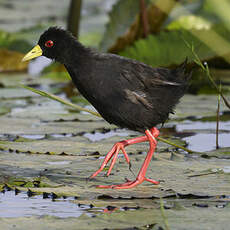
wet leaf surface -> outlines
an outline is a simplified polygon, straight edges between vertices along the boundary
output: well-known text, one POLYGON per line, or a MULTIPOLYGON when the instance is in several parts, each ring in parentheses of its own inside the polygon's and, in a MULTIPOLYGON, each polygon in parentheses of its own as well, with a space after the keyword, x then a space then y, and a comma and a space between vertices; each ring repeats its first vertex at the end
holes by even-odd
MULTIPOLYGON (((105 178, 108 167, 92 181, 87 178, 98 168, 104 157, 115 142, 140 135, 139 133, 118 129, 114 126, 107 123, 102 119, 85 113, 77 113, 57 102, 39 96, 16 86, 20 81, 20 77, 15 75, 9 80, 7 75, 1 75, 0 80, 4 87, 0 89, 0 163, 0 190, 6 190, 10 188, 25 192, 35 198, 39 196, 44 198, 61 197, 69 197, 71 203, 81 210, 80 217, 58 217, 47 211, 47 215, 27 215, 22 213, 20 217, 0 218, 1 227, 5 229, 27 229, 33 226, 33 229, 76 229, 77 224, 83 229, 155 229, 164 228, 164 222, 160 208, 160 202, 159 197, 163 199, 166 216, 171 229, 206 229, 207 225, 211 229, 217 229, 220 225, 224 230, 229 220, 228 208, 230 192, 229 153, 229 146, 216 150, 212 146, 211 151, 204 150, 209 143, 203 143, 202 153, 187 154, 165 144, 159 142, 155 156, 147 172, 147 177, 161 181, 160 185, 155 186, 145 183, 133 189, 127 190, 99 189, 94 186, 100 184, 105 185, 123 183, 127 179, 136 179, 121 153, 110 176, 105 178), (97 211, 81 208, 81 204, 91 206, 95 207, 97 211)), ((177 112, 162 130, 163 137, 168 138, 182 145, 186 145, 186 140, 189 148, 195 139, 185 139, 201 133, 208 135, 213 134, 215 127, 212 119, 216 113, 217 96, 196 96, 186 95, 177 108, 177 112)), ((126 147, 132 164, 132 170, 136 176, 148 150, 148 143, 143 143, 126 147)), ((226 107, 222 106, 220 110, 223 114, 220 132, 229 135, 229 126, 226 107)), ((43 87, 44 82, 39 78, 30 80, 31 76, 21 75, 21 81, 26 82, 37 82, 38 87, 43 87)), ((46 87, 48 92, 56 82, 56 78, 49 78, 49 82, 46 87)), ((6 196, 1 196, 0 208, 6 201, 6 196)), ((66 83, 61 80, 56 88, 60 88, 66 83)), ((12 197, 12 203, 16 205, 19 200, 20 195, 17 200, 12 197)), ((63 206, 63 212, 65 212, 65 203, 59 204, 63 206)))

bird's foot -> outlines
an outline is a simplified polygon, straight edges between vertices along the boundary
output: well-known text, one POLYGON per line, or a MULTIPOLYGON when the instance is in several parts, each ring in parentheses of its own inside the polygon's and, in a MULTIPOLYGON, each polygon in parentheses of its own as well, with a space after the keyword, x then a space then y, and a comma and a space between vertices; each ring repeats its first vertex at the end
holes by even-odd
POLYGON ((136 180, 132 181, 128 180, 126 183, 115 185, 100 185, 96 186, 97 188, 108 189, 108 188, 115 189, 129 189, 134 187, 144 182, 145 181, 151 182, 152 183, 156 185, 160 184, 159 183, 159 182, 154 180, 143 177, 144 178, 136 178, 136 180))
POLYGON ((121 150, 123 153, 129 166, 131 166, 130 163, 130 161, 128 155, 125 150, 125 146, 126 146, 129 144, 125 141, 120 141, 122 142, 117 142, 106 156, 102 164, 98 170, 90 176, 90 180, 91 179, 98 175, 105 167, 112 158, 111 164, 107 173, 107 176, 109 176, 115 163, 118 156, 119 151, 121 150))
POLYGON ((121 189, 125 189, 132 188, 140 184, 144 181, 146 181, 150 182, 154 184, 159 184, 159 182, 154 180, 148 179, 145 176, 148 166, 152 158, 157 142, 155 138, 159 135, 159 133, 158 129, 153 127, 152 129, 148 130, 145 131, 146 136, 143 136, 126 140, 116 143, 110 151, 106 156, 102 164, 98 170, 94 173, 91 175, 89 179, 91 179, 98 175, 105 167, 110 160, 112 159, 111 164, 107 173, 107 176, 109 176, 118 156, 119 151, 122 150, 123 153, 129 166, 131 166, 129 158, 125 150, 125 147, 136 143, 140 143, 145 141, 149 141, 150 147, 149 151, 139 172, 137 178, 133 181, 129 181, 123 184, 117 185, 104 186, 102 185, 96 186, 99 188, 106 188, 121 189))

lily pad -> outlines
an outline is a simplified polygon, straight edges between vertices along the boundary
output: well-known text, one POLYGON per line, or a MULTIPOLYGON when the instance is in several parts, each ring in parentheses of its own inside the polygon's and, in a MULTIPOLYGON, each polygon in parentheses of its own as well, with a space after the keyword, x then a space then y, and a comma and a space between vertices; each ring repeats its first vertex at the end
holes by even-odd
MULTIPOLYGON (((147 171, 147 177, 161 181, 159 185, 153 185, 146 182, 130 190, 98 189, 95 185, 106 185, 124 183, 127 179, 134 180, 145 159, 149 146, 148 142, 127 146, 126 149, 132 165, 130 169, 122 153, 120 153, 110 176, 106 177, 108 166, 93 180, 88 180, 89 176, 98 169, 104 158, 115 142, 139 136, 140 133, 117 129, 103 120, 102 118, 83 113, 75 113, 68 107, 46 98, 38 97, 34 94, 22 89, 17 89, 9 79, 4 80, 8 75, 2 76, 0 81, 8 88, 0 88, 0 107, 9 109, 11 111, 0 116, 0 189, 5 191, 6 185, 10 188, 36 195, 53 194, 54 197, 72 197, 64 202, 69 202, 77 208, 81 208, 81 204, 93 205, 97 211, 86 210, 80 217, 57 218, 51 215, 39 216, 0 218, 0 225, 7 229, 24 229, 31 226, 35 229, 57 228, 76 229, 76 225, 81 225, 83 229, 103 229, 107 228, 116 229, 134 228, 145 229, 164 227, 165 219, 160 208, 160 198, 163 198, 164 212, 170 228, 197 230, 195 222, 204 229, 208 226, 214 229, 226 224, 229 220, 228 209, 225 205, 228 201, 230 188, 229 181, 230 177, 229 168, 228 148, 201 154, 185 154, 163 143, 159 142, 154 156, 147 171), (216 215, 222 222, 217 224, 216 215), (201 214, 207 221, 202 221, 201 214)), ((186 144, 184 140, 178 139, 179 128, 183 125, 211 122, 202 119, 216 116, 217 96, 202 95, 198 96, 186 95, 178 106, 176 112, 162 130, 162 134, 182 145, 186 144)), ((200 131, 194 126, 195 133, 201 132, 206 133, 213 132, 213 127, 208 127, 200 131)), ((228 126, 224 127, 220 126, 220 133, 228 132, 228 126)), ((32 77, 22 75, 21 79, 26 81, 32 77)), ((76 103, 85 104, 81 99, 77 98, 76 103)), ((226 106, 221 106, 221 112, 227 111, 226 106)), ((20 81, 20 77, 14 76, 15 82, 20 81)), ((221 122, 227 122, 227 117, 221 122)), ((21 202, 18 195, 16 200, 21 202)), ((4 204, 4 198, 0 201, 4 204)), ((57 198, 55 205, 59 202, 57 198)), ((46 86, 48 91, 50 86, 46 86)))
POLYGON ((0 83, 5 87, 12 87, 17 88, 19 84, 23 83, 22 82, 26 80, 30 81, 32 78, 26 74, 19 74, 11 73, 10 75, 5 73, 1 73, 0 76, 0 83))
MULTIPOLYGON (((181 99, 181 103, 178 104, 175 111, 176 111, 175 115, 171 115, 171 119, 175 118, 198 117, 202 118, 203 117, 216 116, 217 102, 217 97, 219 96, 213 95, 208 95, 202 94, 204 95, 186 95, 181 99)), ((228 108, 223 104, 221 104, 220 111, 220 113, 228 110, 228 108)), ((230 96, 226 95, 227 99, 230 96)))
POLYGON ((33 97, 37 97, 39 96, 27 90, 20 88, 2 88, 0 91, 0 99, 9 99, 24 98, 33 97))

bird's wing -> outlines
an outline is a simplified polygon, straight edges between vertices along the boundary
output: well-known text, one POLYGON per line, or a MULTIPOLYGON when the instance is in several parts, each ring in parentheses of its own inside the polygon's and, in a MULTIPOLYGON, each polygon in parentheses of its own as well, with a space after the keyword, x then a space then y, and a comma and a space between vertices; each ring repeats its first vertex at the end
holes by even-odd
POLYGON ((153 78, 149 80, 151 81, 150 82, 155 85, 161 86, 166 85, 176 86, 180 86, 182 84, 180 83, 175 82, 159 79, 161 78, 153 78))
POLYGON ((129 82, 130 86, 132 85, 137 88, 152 88, 153 86, 157 87, 158 86, 179 86, 182 84, 181 83, 174 81, 168 80, 169 76, 172 75, 172 74, 169 69, 157 68, 152 68, 148 66, 141 63, 134 63, 136 64, 131 66, 133 68, 123 69, 121 73, 122 78, 129 82))

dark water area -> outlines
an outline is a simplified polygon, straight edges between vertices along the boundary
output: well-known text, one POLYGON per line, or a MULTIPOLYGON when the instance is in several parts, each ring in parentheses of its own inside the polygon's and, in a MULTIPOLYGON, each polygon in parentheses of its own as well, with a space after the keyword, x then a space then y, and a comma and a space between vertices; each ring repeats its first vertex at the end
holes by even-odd
POLYGON ((54 199, 50 198, 44 198, 44 195, 37 195, 29 197, 27 192, 21 192, 17 194, 13 191, 6 191, 4 192, 0 192, 0 218, 8 218, 36 216, 41 216, 45 215, 58 217, 63 218, 74 217, 78 217, 84 213, 90 216, 92 215, 92 211, 93 207, 89 205, 79 204, 75 202, 73 197, 69 198, 58 198, 54 199))

